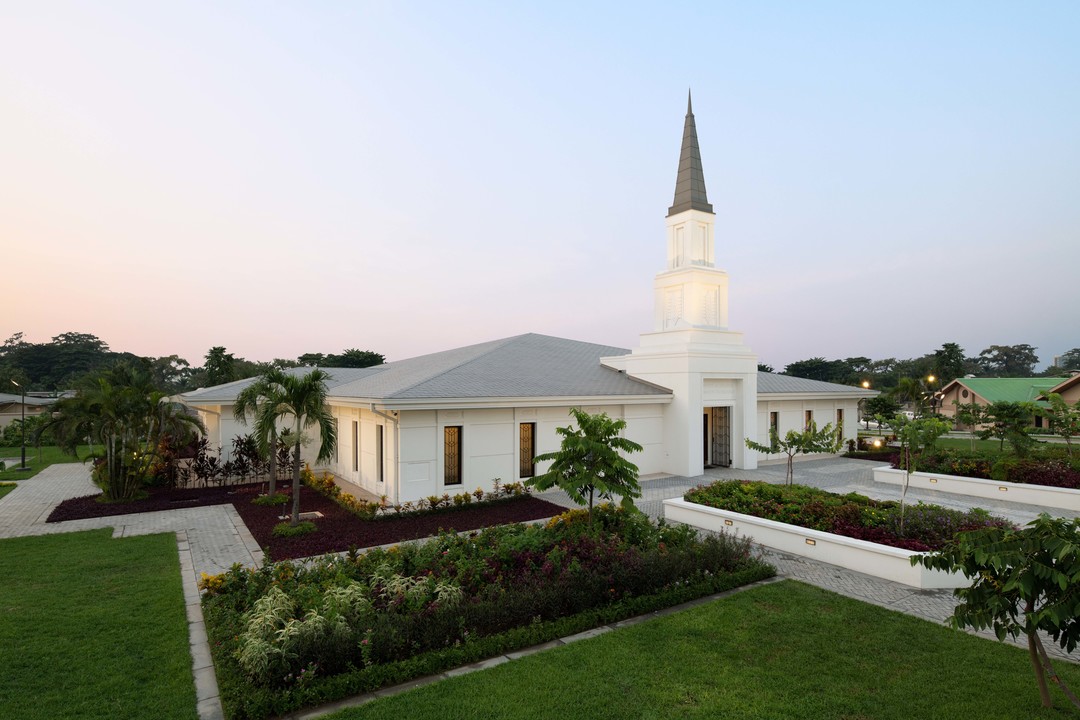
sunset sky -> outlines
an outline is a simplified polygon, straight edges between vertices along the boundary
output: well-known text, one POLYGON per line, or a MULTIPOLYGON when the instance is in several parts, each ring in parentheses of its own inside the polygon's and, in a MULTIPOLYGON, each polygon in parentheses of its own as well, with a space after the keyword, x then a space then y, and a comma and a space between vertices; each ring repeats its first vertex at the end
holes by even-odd
POLYGON ((971 355, 992 344, 1034 344, 1044 365, 1080 340, 1080 2, 475 3, 471 2, 81 2, 0 0, 0 263, 4 277, 0 340, 20 331, 36 343, 66 331, 92 332, 115 349, 155 356, 177 353, 197 366, 213 344, 254 361, 355 348, 379 351, 392 360, 531 331, 629 348, 652 326, 652 279, 664 266, 664 216, 672 200, 687 90, 691 86, 708 191, 716 212, 717 264, 731 273, 731 324, 764 361, 778 367, 811 356, 913 357, 955 341, 971 355))

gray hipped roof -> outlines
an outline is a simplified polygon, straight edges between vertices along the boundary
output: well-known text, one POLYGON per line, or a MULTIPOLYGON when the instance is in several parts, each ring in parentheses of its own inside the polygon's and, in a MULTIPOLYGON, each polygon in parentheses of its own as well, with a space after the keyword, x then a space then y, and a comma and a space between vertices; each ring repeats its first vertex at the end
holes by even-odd
MULTIPOLYGON (((636 379, 600 364, 600 357, 627 354, 625 349, 536 334, 527 334, 445 351, 364 369, 325 368, 331 377, 327 384, 330 398, 379 400, 384 402, 436 399, 655 396, 670 396, 670 391, 636 379)), ((229 403, 246 386, 254 382, 254 378, 184 394, 183 399, 194 404, 229 403)), ((311 368, 294 368, 288 372, 305 373, 311 368)))
POLYGON ((683 137, 673 204, 669 209, 668 216, 692 209, 713 213, 713 206, 708 202, 703 172, 703 168, 690 95, 688 90, 688 100, 687 113, 685 117, 683 137))
POLYGON ((860 397, 874 397, 878 392, 860 387, 758 371, 758 395, 779 394, 842 394, 860 397))

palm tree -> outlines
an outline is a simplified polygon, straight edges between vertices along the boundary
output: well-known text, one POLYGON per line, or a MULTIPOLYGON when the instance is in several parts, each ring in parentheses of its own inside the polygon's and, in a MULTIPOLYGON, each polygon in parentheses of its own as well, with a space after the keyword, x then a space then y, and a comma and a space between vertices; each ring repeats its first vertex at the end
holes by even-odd
MULTIPOLYGON (((239 393, 234 404, 234 418, 246 426, 249 413, 257 422, 260 411, 277 406, 281 401, 281 397, 277 390, 278 386, 269 382, 265 375, 239 393)), ((269 482, 268 495, 276 494, 278 433, 276 417, 268 426, 256 431, 255 438, 260 455, 268 456, 269 468, 269 482)))
POLYGON ((273 367, 263 375, 259 382, 264 382, 276 403, 264 402, 256 419, 257 436, 268 437, 279 419, 291 417, 292 427, 288 432, 293 446, 293 501, 291 523, 295 526, 299 521, 300 469, 303 431, 313 425, 319 425, 320 441, 316 462, 330 460, 336 448, 337 440, 336 423, 326 404, 327 394, 326 380, 330 377, 324 370, 316 369, 300 377, 273 367))
POLYGON ((148 478, 149 469, 160 456, 161 440, 165 437, 183 438, 197 430, 204 431, 201 421, 187 413, 181 405, 165 401, 165 394, 154 389, 151 376, 144 368, 122 363, 97 374, 79 387, 75 395, 58 401, 56 405, 55 433, 62 448, 74 454, 79 443, 89 437, 91 444, 101 444, 101 452, 91 452, 90 456, 104 460, 103 467, 96 479, 108 500, 123 501, 134 499, 148 478))

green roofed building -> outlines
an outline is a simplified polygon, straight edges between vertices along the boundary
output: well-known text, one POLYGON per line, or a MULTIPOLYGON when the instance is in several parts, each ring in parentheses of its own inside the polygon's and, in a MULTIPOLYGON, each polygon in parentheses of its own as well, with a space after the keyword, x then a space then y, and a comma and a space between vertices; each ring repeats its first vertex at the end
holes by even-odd
MULTIPOLYGON (((942 389, 941 414, 952 418, 956 412, 956 404, 968 404, 974 402, 980 405, 988 405, 998 402, 1029 402, 1044 408, 1048 403, 1041 398, 1054 387, 1062 383, 1062 378, 1032 377, 1034 378, 957 378, 942 389)), ((1041 427, 1043 418, 1036 416, 1033 423, 1037 427, 1041 427)))

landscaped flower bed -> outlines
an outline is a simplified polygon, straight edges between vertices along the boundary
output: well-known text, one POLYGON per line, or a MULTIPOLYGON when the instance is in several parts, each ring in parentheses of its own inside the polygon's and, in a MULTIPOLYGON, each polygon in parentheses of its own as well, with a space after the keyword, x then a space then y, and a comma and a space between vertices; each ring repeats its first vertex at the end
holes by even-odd
POLYGON ((751 555, 749 542, 729 536, 699 538, 691 528, 655 526, 645 516, 606 507, 596 510, 595 528, 590 528, 585 511, 571 511, 543 526, 511 525, 463 535, 445 533, 429 541, 321 560, 305 567, 282 562, 256 571, 237 568, 224 575, 206 579, 203 606, 226 715, 235 718, 262 718, 430 674, 768 577, 776 571, 751 555))
POLYGON ((939 549, 958 532, 989 526, 1010 526, 1009 522, 979 509, 964 512, 922 503, 908 506, 903 514, 902 531, 900 503, 890 501, 879 501, 857 494, 840 495, 800 485, 784 486, 736 480, 715 483, 693 489, 684 496, 687 501, 719 509, 903 549, 922 552, 939 549))
POLYGON ((292 537, 276 537, 271 532, 291 506, 291 485, 282 484, 287 498, 285 505, 262 506, 251 503, 265 486, 259 484, 179 490, 151 487, 147 498, 127 503, 101 503, 99 494, 66 500, 54 509, 46 522, 53 522, 232 503, 259 545, 275 560, 290 559, 347 550, 351 547, 363 548, 431 536, 441 529, 464 531, 496 525, 549 518, 563 512, 563 507, 529 496, 512 497, 502 501, 442 512, 414 513, 375 521, 362 519, 310 488, 302 485, 300 501, 302 512, 320 512, 324 516, 315 520, 317 530, 310 534, 292 537))
MULTIPOLYGON (((920 472, 1016 483, 1073 489, 1080 489, 1080 458, 1070 459, 1060 447, 1042 447, 1036 456, 1021 458, 1011 455, 992 455, 964 450, 941 449, 926 453, 918 459, 916 469, 920 472)), ((891 463, 894 468, 903 469, 898 458, 892 458, 891 463)))

